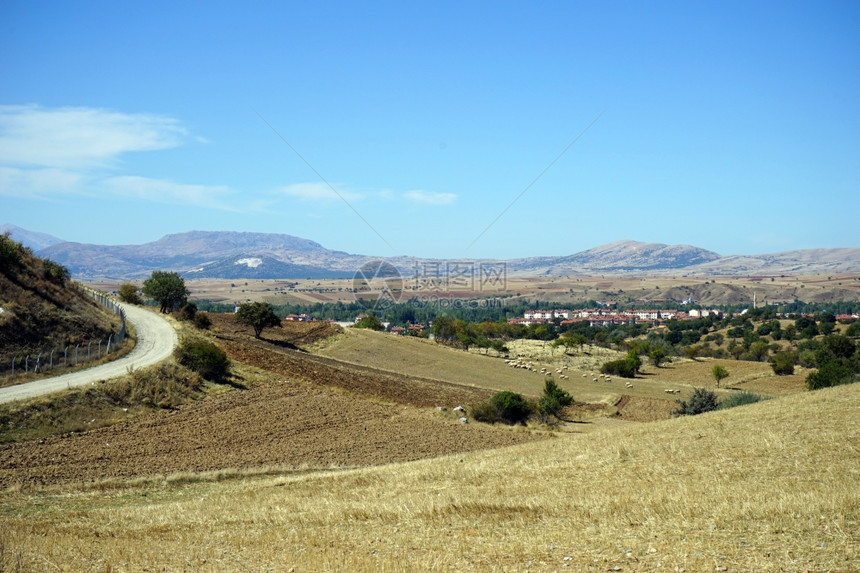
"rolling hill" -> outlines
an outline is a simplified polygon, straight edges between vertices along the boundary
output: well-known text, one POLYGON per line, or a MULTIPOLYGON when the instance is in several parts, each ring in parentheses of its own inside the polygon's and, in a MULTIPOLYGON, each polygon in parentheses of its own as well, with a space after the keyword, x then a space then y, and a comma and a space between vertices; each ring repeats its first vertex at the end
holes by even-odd
MULTIPOLYGON (((99 245, 68 242, 40 233, 35 233, 10 225, 4 225, 14 238, 29 246, 40 255, 64 265, 77 278, 139 279, 147 276, 154 270, 171 270, 193 278, 351 278, 363 264, 381 258, 328 249, 317 242, 285 234, 195 231, 167 235, 156 241, 139 245, 99 245)), ((551 276, 602 274, 621 274, 760 275, 842 273, 860 272, 860 248, 812 249, 760 255, 724 255, 692 245, 673 245, 622 240, 565 256, 520 258, 505 261, 508 275, 551 276)), ((413 274, 416 261, 425 260, 407 256, 385 257, 406 276, 413 274)))

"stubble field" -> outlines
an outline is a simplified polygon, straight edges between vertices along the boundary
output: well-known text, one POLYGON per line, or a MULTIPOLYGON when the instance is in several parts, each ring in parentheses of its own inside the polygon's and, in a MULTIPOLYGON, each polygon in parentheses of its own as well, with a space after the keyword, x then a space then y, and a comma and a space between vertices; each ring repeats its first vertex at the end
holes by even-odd
MULTIPOLYGON (((612 300, 627 304, 659 304, 663 302, 680 302, 690 297, 702 305, 752 303, 754 296, 759 303, 801 300, 812 302, 860 301, 860 274, 785 276, 633 276, 612 274, 599 276, 530 277, 514 275, 506 277, 501 283, 485 288, 478 284, 467 290, 426 291, 409 275, 403 277, 404 289, 398 297, 404 303, 413 297, 427 297, 431 303, 439 298, 502 297, 508 302, 534 300, 560 304, 591 300, 612 300)), ((186 282, 193 299, 203 299, 230 304, 260 301, 275 304, 311 304, 355 300, 353 279, 193 279, 186 282)), ((100 281, 91 285, 109 293, 117 289, 121 283, 114 281, 100 281)), ((371 292, 366 295, 372 297, 380 294, 371 292)))
POLYGON ((732 372, 727 385, 760 386, 778 399, 685 419, 666 419, 674 398, 663 389, 707 385, 712 360, 686 361, 645 372, 628 387, 619 380, 595 383, 587 371, 613 351, 588 347, 573 357, 529 341, 511 345, 516 356, 571 373, 561 384, 594 402, 571 413, 583 420, 554 432, 458 423, 449 407, 482 399, 502 388, 538 395, 544 379, 540 374, 510 367, 503 359, 445 348, 432 342, 364 331, 344 331, 327 324, 289 324, 265 331, 260 341, 228 316, 214 317, 214 336, 239 365, 235 386, 200 401, 89 432, 0 447, 0 564, 7 570, 113 571, 172 570, 415 571, 437 570, 582 571, 856 571, 860 546, 860 449, 860 385, 805 393, 799 380, 774 379, 767 364, 720 361, 732 372))

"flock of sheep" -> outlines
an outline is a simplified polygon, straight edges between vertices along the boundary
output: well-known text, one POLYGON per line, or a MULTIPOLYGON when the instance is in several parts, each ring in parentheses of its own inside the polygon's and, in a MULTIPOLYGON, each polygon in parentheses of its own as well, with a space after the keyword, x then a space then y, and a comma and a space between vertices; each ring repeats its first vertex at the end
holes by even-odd
MULTIPOLYGON (((511 360, 505 360, 506 364, 512 367, 525 369, 546 376, 552 376, 553 374, 551 369, 544 367, 539 370, 537 368, 532 362, 524 362, 518 359, 513 359, 511 360)), ((560 379, 569 379, 569 376, 563 372, 569 369, 567 366, 562 366, 555 369, 555 373, 558 374, 560 379)))
MULTIPOLYGON (((559 379, 569 379, 569 375, 564 373, 569 370, 568 366, 563 366, 555 368, 554 372, 551 368, 543 367, 539 368, 532 362, 519 359, 510 359, 505 361, 508 366, 523 369, 546 376, 553 376, 554 373, 558 375, 559 379)), ((612 377, 607 374, 596 374, 592 372, 591 374, 593 382, 598 382, 603 381, 612 383, 612 377)), ((669 394, 679 394, 681 391, 677 389, 665 389, 664 391, 669 394)), ((626 388, 633 388, 633 385, 630 381, 625 383, 626 388)), ((587 378, 590 373, 583 372, 581 377, 587 378)))
MULTIPOLYGON (((553 376, 553 372, 550 368, 544 367, 539 369, 531 362, 527 362, 517 359, 506 360, 506 364, 512 367, 525 369, 545 376, 553 376)), ((592 372, 593 382, 598 382, 603 381, 608 382, 612 382, 612 377, 607 374, 596 374, 592 372)), ((561 366, 554 370, 560 379, 569 379, 569 375, 564 372, 569 370, 568 366, 561 366)), ((627 388, 632 388, 633 384, 629 382, 625 384, 627 388)), ((583 372, 581 377, 588 377, 588 373, 583 372)))

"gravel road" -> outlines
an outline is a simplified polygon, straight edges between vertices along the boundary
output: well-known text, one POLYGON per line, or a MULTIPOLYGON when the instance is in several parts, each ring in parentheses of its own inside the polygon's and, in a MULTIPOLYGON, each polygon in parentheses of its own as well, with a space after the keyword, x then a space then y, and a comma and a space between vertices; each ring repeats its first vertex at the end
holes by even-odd
POLYGON ((128 355, 114 361, 81 371, 4 388, 0 388, 0 403, 32 397, 72 387, 85 385, 95 381, 108 379, 125 374, 129 367, 140 368, 160 362, 170 356, 178 343, 178 338, 175 330, 169 322, 159 315, 148 310, 130 305, 121 305, 126 313, 127 321, 133 325, 137 334, 137 345, 128 355))

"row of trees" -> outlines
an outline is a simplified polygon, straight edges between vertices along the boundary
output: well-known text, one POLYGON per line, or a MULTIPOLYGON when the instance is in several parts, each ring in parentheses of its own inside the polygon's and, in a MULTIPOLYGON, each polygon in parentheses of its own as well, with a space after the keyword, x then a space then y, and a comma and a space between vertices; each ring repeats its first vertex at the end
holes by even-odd
MULTIPOLYGON (((154 271, 149 279, 144 280, 140 291, 146 296, 156 301, 160 306, 160 312, 167 313, 178 310, 181 318, 194 321, 199 327, 208 327, 208 319, 198 318, 197 312, 198 308, 196 304, 188 302, 188 292, 183 278, 177 272, 154 271)), ((241 304, 236 313, 236 321, 252 327, 256 338, 260 338, 264 328, 281 326, 281 320, 276 314, 272 305, 268 303, 256 302, 241 304)), ((119 288, 118 295, 121 300, 133 304, 141 304, 143 300, 134 284, 126 283, 119 288)))
MULTIPOLYGON (((812 317, 801 316, 784 328, 771 307, 765 307, 732 317, 718 318, 713 316, 697 320, 668 322, 665 333, 650 332, 645 340, 631 340, 647 332, 647 327, 641 324, 621 325, 609 328, 591 326, 583 322, 562 326, 557 322, 524 326, 509 324, 504 317, 478 322, 447 316, 436 316, 432 327, 436 342, 467 349, 474 347, 507 353, 505 341, 520 338, 552 341, 552 348, 564 347, 567 351, 589 344, 627 346, 628 352, 624 359, 607 362, 601 372, 631 378, 638 373, 645 355, 657 366, 673 354, 682 354, 692 359, 702 355, 731 355, 737 359, 768 360, 776 374, 792 374, 797 364, 818 368, 806 381, 810 389, 854 381, 860 371, 860 355, 851 337, 860 335, 860 321, 850 324, 844 335, 833 334, 837 320, 832 312, 824 312, 812 317), (796 350, 785 350, 775 341, 803 339, 796 350), (724 335, 713 331, 727 327, 728 344, 723 351, 724 335), (761 322, 757 328, 753 320, 761 322), (716 351, 709 346, 714 342, 716 351), (703 336, 706 343, 700 345, 703 336)), ((142 293, 159 302, 161 313, 181 308, 193 316, 196 308, 188 310, 187 291, 183 279, 176 273, 156 271, 142 284, 142 293)), ((240 305, 235 320, 253 327, 255 336, 259 338, 264 328, 281 325, 274 306, 259 302, 240 305)), ((122 285, 119 294, 124 301, 140 303, 135 285, 122 285)), ((403 305, 395 309, 401 319, 413 322, 418 318, 415 306, 403 305)), ((358 327, 380 329, 383 321, 373 315, 359 322, 358 327)), ((341 304, 342 310, 351 314, 357 309, 341 304)), ((713 372, 718 384, 726 376, 713 372)))

